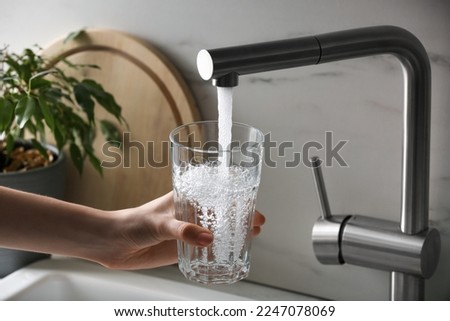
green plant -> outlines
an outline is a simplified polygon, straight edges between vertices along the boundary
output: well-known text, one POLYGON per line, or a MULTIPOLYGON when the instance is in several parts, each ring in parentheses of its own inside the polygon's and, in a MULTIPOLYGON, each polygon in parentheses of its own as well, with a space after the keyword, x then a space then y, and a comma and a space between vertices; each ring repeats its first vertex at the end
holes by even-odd
MULTIPOLYGON (((103 89, 101 85, 91 79, 78 79, 69 75, 62 69, 52 65, 35 50, 27 48, 22 54, 8 53, 5 47, 0 53, 0 152, 3 146, 4 153, 10 157, 17 141, 29 136, 32 145, 39 151, 42 156, 48 159, 48 154, 43 144, 46 140, 46 134, 50 133, 60 151, 67 145, 72 161, 81 175, 84 161, 86 157, 101 175, 102 171, 99 160, 92 146, 98 124, 107 141, 119 141, 120 134, 115 124, 105 119, 99 120, 95 117, 95 105, 101 106, 120 123, 124 122, 121 112, 121 108, 114 99, 113 95, 103 89)), ((98 66, 74 64, 66 60, 62 60, 65 70, 87 68, 98 68, 98 66)))

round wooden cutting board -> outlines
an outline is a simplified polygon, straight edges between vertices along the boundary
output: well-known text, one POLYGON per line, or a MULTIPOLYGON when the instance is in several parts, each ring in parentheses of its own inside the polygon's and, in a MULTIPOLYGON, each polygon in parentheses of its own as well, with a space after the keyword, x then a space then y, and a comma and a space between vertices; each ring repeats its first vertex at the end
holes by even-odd
MULTIPOLYGON (((58 66, 67 70, 61 59, 76 63, 99 65, 100 69, 84 68, 73 75, 80 77, 87 77, 95 80, 114 96, 123 109, 123 115, 130 127, 120 126, 124 136, 123 152, 106 145, 99 128, 95 144, 96 155, 107 164, 102 178, 86 160, 82 177, 77 172, 69 159, 68 173, 66 185, 66 200, 107 210, 119 209, 142 204, 166 193, 172 189, 168 136, 172 129, 182 124, 200 119, 192 96, 180 75, 169 61, 150 45, 128 35, 119 32, 106 30, 89 30, 76 39, 66 42, 59 40, 44 50, 44 55, 54 61, 58 66)), ((101 106, 95 106, 96 119, 113 119, 104 112, 101 106)))

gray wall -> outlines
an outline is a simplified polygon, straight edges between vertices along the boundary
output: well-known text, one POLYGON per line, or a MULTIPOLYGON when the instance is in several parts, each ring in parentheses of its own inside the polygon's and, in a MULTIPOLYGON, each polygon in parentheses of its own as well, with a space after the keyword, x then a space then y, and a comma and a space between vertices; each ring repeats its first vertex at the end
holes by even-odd
MULTIPOLYGON (((251 280, 331 299, 388 299, 389 274, 351 266, 321 266, 313 256, 310 238, 311 228, 319 212, 310 170, 304 166, 285 168, 284 163, 308 141, 314 140, 325 144, 325 131, 332 131, 334 140, 349 140, 341 154, 350 167, 331 166, 323 169, 333 212, 370 215, 395 220, 399 220, 402 117, 402 73, 398 62, 391 56, 380 56, 298 69, 274 72, 242 77, 241 84, 235 91, 234 120, 249 123, 271 134, 275 141, 292 141, 295 147, 287 152, 285 157, 273 158, 279 162, 276 168, 264 168, 257 208, 267 215, 267 224, 262 235, 254 242, 251 280)), ((440 229, 443 242, 440 265, 436 274, 427 284, 427 299, 450 299, 450 169, 448 160, 450 155, 450 93, 450 2, 446 0, 341 0, 291 1, 261 0, 196 1, 128 0, 101 1, 81 0, 2 1, 2 17, 0 21, 0 43, 9 43, 14 50, 37 43, 45 45, 57 38, 82 27, 119 29, 151 41, 178 66, 194 92, 204 119, 216 118, 216 94, 213 87, 201 81, 196 73, 195 56, 199 49, 278 39, 371 25, 386 24, 398 25, 411 31, 422 41, 430 56, 433 76, 432 101, 430 216, 433 225, 440 229)))

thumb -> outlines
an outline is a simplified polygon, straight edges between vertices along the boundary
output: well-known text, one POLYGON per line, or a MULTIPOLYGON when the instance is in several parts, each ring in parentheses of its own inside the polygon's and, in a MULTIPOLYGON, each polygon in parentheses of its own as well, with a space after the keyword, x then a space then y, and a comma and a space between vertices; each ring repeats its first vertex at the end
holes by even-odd
POLYGON ((194 224, 189 223, 177 220, 171 220, 163 225, 160 230, 160 238, 164 240, 170 240, 174 239, 183 241, 191 245, 198 246, 207 246, 211 244, 213 240, 213 236, 211 232, 207 229, 194 224))

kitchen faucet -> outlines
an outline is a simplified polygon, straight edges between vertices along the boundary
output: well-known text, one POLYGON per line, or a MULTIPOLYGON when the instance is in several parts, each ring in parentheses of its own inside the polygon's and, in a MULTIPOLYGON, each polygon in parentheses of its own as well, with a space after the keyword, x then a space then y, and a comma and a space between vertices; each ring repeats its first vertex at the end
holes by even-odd
POLYGON ((429 204, 430 113, 431 73, 428 56, 420 41, 411 33, 401 28, 392 26, 374 26, 298 38, 207 50, 201 50, 197 57, 197 65, 200 76, 205 80, 212 80, 213 85, 221 87, 238 86, 239 76, 260 72, 311 65, 380 54, 392 54, 398 58, 403 68, 404 80, 404 114, 402 156, 401 203, 400 223, 357 215, 332 215, 330 209, 320 166, 321 161, 316 157, 311 160, 317 190, 322 211, 322 215, 314 225, 312 233, 313 248, 318 261, 324 264, 353 264, 392 272, 390 300, 424 300, 424 279, 431 277, 436 269, 439 260, 440 246, 440 238, 438 230, 429 228, 428 208, 429 204))

